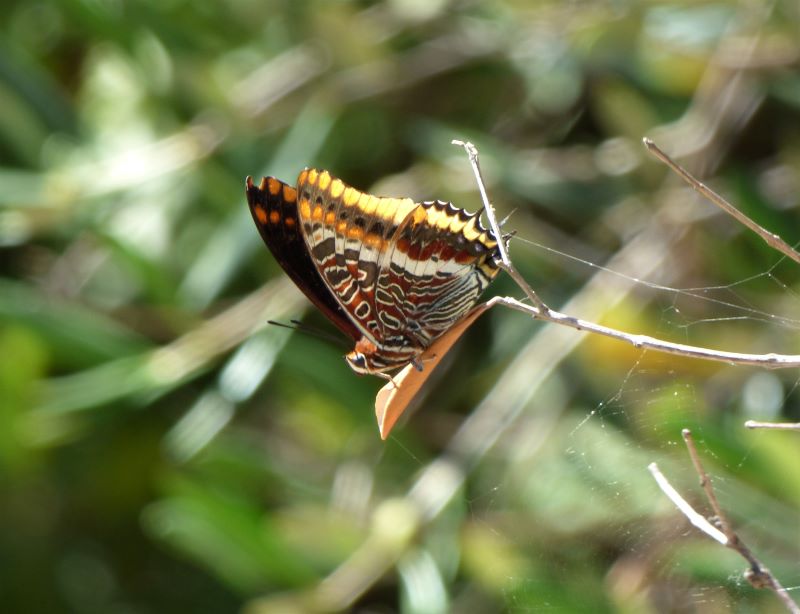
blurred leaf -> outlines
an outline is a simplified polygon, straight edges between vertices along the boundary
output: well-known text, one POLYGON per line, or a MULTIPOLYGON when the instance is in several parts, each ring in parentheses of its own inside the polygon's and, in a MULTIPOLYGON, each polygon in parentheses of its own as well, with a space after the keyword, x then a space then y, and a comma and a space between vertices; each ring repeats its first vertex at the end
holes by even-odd
POLYGON ((14 473, 24 466, 30 459, 31 450, 27 448, 23 428, 23 420, 33 401, 37 380, 44 373, 48 358, 46 348, 37 335, 22 327, 0 327, 0 424, 4 425, 0 430, 0 473, 14 473))
POLYGON ((144 338, 104 315, 76 304, 57 299, 49 298, 29 285, 0 278, 0 317, 9 322, 16 322, 33 328, 46 340, 56 362, 74 369, 89 366, 105 360, 118 358, 142 351, 150 345, 144 338))
POLYGON ((260 508, 229 493, 211 491, 198 484, 180 481, 170 487, 177 493, 151 505, 145 510, 143 519, 145 527, 154 537, 169 544, 175 549, 194 560, 199 561, 224 580, 235 590, 246 593, 265 589, 275 584, 294 586, 306 584, 316 577, 314 571, 304 560, 300 553, 293 552, 268 517, 264 516, 260 508))

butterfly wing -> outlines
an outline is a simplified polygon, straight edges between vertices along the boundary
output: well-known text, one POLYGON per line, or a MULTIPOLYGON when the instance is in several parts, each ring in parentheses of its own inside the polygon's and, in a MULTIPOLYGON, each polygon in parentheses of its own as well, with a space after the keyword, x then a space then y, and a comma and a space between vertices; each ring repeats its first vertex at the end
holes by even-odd
POLYGON ((400 416, 404 413, 423 385, 450 349, 471 324, 485 311, 490 307, 492 303, 488 302, 478 305, 451 328, 440 336, 419 358, 425 366, 423 371, 418 370, 413 364, 408 364, 397 374, 393 375, 393 381, 388 383, 378 392, 375 402, 375 412, 381 439, 386 439, 400 416))
POLYGON ((246 183, 246 194, 252 216, 262 238, 276 260, 293 281, 314 305, 322 311, 335 326, 356 341, 361 337, 361 333, 344 311, 320 275, 311 257, 301 234, 297 208, 297 191, 291 186, 273 177, 263 178, 259 186, 253 185, 252 178, 248 177, 246 183))
POLYGON ((376 288, 380 271, 379 263, 390 246, 389 237, 417 205, 410 199, 380 198, 358 191, 325 172, 307 168, 298 178, 298 211, 304 236, 311 258, 340 306, 366 338, 379 348, 383 348, 385 332, 381 319, 383 307, 377 301, 376 288))
POLYGON ((385 327, 386 336, 398 335, 417 339, 419 346, 426 348, 443 333, 464 317, 475 305, 479 297, 498 272, 496 239, 481 225, 477 214, 469 214, 447 202, 431 201, 420 203, 396 230, 382 264, 376 293, 382 309, 381 320, 385 327))

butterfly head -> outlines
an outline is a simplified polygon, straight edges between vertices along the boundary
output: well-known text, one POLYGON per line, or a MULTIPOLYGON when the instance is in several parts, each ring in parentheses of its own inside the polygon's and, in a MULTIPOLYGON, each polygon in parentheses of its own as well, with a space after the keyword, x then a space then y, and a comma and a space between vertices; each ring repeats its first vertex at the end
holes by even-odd
POLYGON ((417 356, 421 353, 422 349, 414 346, 410 339, 404 339, 404 342, 390 347, 379 347, 371 340, 362 336, 356 343, 355 347, 345 358, 352 370, 359 374, 379 375, 385 372, 398 369, 415 360, 417 356))
POLYGON ((355 348, 344 357, 353 371, 359 374, 370 374, 382 371, 388 367, 380 357, 379 347, 371 340, 362 336, 356 343, 355 348))
POLYGON ((369 363, 366 355, 356 350, 354 350, 345 356, 345 358, 352 370, 359 374, 370 374, 373 370, 369 368, 369 363))

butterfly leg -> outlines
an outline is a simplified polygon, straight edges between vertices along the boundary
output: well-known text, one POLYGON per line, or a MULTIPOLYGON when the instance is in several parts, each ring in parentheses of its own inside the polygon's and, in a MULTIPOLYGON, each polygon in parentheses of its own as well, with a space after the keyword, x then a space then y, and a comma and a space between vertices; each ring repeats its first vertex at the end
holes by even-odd
POLYGON ((390 382, 396 389, 399 388, 399 384, 396 382, 392 376, 386 373, 378 372, 373 372, 372 374, 377 376, 390 382))

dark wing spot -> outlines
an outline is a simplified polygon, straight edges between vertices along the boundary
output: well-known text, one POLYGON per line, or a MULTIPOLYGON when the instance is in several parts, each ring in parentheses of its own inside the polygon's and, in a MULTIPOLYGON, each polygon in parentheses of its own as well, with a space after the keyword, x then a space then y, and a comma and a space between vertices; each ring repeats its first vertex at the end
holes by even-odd
POLYGON ((312 255, 317 262, 322 262, 335 253, 335 241, 333 237, 330 237, 314 246, 311 251, 312 255))
POLYGON ((364 301, 361 301, 354 311, 355 315, 360 319, 366 318, 370 313, 370 307, 368 303, 364 301))

